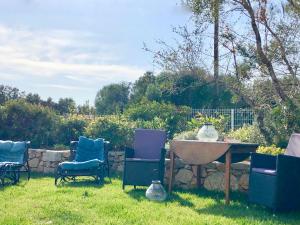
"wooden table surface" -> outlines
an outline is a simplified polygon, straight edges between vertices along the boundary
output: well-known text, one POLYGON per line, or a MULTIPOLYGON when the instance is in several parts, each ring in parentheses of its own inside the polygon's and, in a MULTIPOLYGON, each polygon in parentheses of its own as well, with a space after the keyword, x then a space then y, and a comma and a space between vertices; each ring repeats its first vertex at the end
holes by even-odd
POLYGON ((200 165, 203 165, 212 162, 216 160, 225 154, 225 200, 226 204, 230 204, 230 173, 231 167, 232 155, 236 155, 249 154, 256 151, 258 144, 248 143, 241 143, 219 142, 205 142, 194 140, 173 140, 170 144, 170 170, 169 185, 168 190, 170 195, 172 190, 174 173, 174 162, 175 156, 183 159, 187 163, 191 165, 197 165, 197 183, 200 187, 200 177, 201 169, 200 165))

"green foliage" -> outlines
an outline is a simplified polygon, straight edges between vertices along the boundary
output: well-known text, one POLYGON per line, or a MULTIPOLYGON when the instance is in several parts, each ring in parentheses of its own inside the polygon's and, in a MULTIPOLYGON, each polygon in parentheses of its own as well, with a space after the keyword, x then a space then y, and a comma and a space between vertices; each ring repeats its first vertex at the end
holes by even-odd
POLYGON ((276 155, 280 154, 284 154, 285 150, 285 149, 280 148, 275 146, 276 145, 272 145, 270 146, 259 146, 257 150, 257 153, 267 154, 276 155))
POLYGON ((110 141, 112 148, 116 150, 120 150, 124 147, 127 146, 131 146, 133 139, 134 127, 135 129, 136 125, 134 122, 128 120, 126 117, 122 116, 114 115, 110 115, 112 116, 102 116, 98 117, 88 125, 86 129, 85 134, 90 137, 96 138, 101 137, 106 139, 104 140, 110 141))
POLYGON ((263 145, 267 144, 263 136, 260 132, 257 126, 253 125, 244 125, 244 126, 236 130, 230 132, 226 134, 227 137, 242 141, 242 142, 251 143, 257 143, 263 145))
MULTIPOLYGON (((130 98, 132 102, 136 103, 140 101, 146 96, 146 91, 147 93, 148 86, 155 84, 155 82, 156 78, 152 72, 146 72, 143 76, 139 77, 139 79, 135 81, 132 88, 132 92, 130 98)), ((152 98, 152 93, 150 92, 154 91, 150 89, 148 92, 149 97, 152 98)), ((152 100, 154 100, 153 98, 152 100)))
POLYGON ((187 125, 186 119, 190 112, 190 107, 177 107, 174 105, 166 103, 161 103, 154 101, 150 101, 143 99, 140 103, 136 104, 132 104, 126 109, 125 114, 130 120, 139 121, 149 121, 143 123, 147 125, 152 123, 159 124, 158 128, 163 128, 168 131, 171 137, 177 132, 185 130, 187 125))
POLYGON ((97 114, 115 114, 119 112, 122 112, 124 107, 126 106, 129 100, 129 92, 130 87, 128 83, 122 82, 124 83, 116 84, 112 84, 105 86, 99 91, 98 92, 95 99, 95 105, 97 114))
POLYGON ((228 118, 224 117, 226 116, 221 115, 215 118, 214 117, 210 117, 203 115, 200 113, 198 113, 195 118, 192 118, 191 121, 188 122, 188 126, 189 130, 199 129, 200 128, 206 123, 212 123, 216 129, 219 133, 220 134, 224 132, 226 127, 227 121, 228 123, 228 118))
POLYGON ((55 150, 68 150, 69 148, 70 147, 63 144, 56 144, 50 149, 55 150))
POLYGON ((57 130, 59 119, 55 112, 48 108, 43 106, 35 105, 28 103, 24 100, 13 100, 5 103, 1 110, 0 125, 0 138, 2 139, 23 140, 27 140, 31 141, 31 147, 49 146, 53 145, 55 141, 55 135, 57 130))
POLYGON ((198 129, 193 129, 195 130, 185 131, 178 134, 175 134, 174 139, 181 140, 197 140, 196 134, 197 136, 198 129))
POLYGON ((61 144, 69 146, 70 142, 74 140, 78 140, 79 136, 83 135, 85 129, 90 121, 90 120, 87 116, 79 115, 71 115, 67 117, 62 117, 59 124, 57 136, 57 142, 61 144))
POLYGON ((76 106, 75 101, 71 98, 60 98, 57 105, 56 106, 56 110, 62 115, 73 113, 76 111, 76 106))

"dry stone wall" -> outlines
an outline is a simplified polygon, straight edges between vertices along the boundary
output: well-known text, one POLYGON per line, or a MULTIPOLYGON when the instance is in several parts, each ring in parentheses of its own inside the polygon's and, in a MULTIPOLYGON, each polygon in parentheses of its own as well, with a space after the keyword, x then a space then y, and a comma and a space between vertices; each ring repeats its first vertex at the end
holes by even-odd
MULTIPOLYGON (((59 163, 64 161, 68 161, 70 154, 70 150, 58 151, 39 149, 29 149, 29 163, 32 171, 48 174, 54 173, 59 163)), ((207 190, 224 190, 224 175, 225 167, 223 163, 213 162, 206 165, 201 166, 201 183, 207 190)), ((185 189, 192 189, 197 187, 197 166, 190 166, 180 159, 176 158, 175 163, 175 176, 174 183, 175 187, 179 187, 185 189)), ((249 163, 243 161, 242 163, 232 164, 231 177, 231 190, 247 191, 248 187, 249 171, 249 163)), ((122 173, 123 169, 124 152, 109 152, 109 161, 111 172, 122 173)), ((169 174, 170 160, 166 159, 165 183, 168 183, 169 174)))

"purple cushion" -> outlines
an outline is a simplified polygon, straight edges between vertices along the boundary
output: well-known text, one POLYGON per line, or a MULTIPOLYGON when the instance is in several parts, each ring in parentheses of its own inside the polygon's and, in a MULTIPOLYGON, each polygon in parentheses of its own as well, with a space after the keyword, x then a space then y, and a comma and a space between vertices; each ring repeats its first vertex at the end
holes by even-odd
POLYGON ((253 173, 254 172, 261 173, 269 175, 276 175, 277 173, 277 171, 275 170, 273 170, 265 168, 252 168, 253 173))
POLYGON ((161 149, 165 147, 165 145, 167 137, 166 132, 162 130, 141 129, 137 129, 135 130, 134 141, 134 149, 135 153, 134 157, 136 158, 147 159, 160 159, 161 151, 161 149))

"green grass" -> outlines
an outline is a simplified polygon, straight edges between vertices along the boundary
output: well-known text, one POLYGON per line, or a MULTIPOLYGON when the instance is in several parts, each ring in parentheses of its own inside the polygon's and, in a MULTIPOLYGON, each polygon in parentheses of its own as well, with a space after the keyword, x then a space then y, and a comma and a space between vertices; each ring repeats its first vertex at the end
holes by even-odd
POLYGON ((172 224, 180 225, 205 224, 228 224, 232 225, 237 224, 265 224, 300 224, 300 213, 280 214, 275 216, 269 211, 263 208, 252 205, 248 207, 246 199, 246 196, 236 193, 232 195, 233 200, 230 206, 225 206, 223 198, 223 193, 209 192, 202 190, 192 192, 188 191, 175 191, 173 195, 164 203, 151 202, 145 198, 145 188, 135 190, 131 187, 127 187, 124 193, 121 188, 121 181, 116 178, 112 179, 112 183, 107 182, 104 186, 97 186, 93 182, 81 181, 74 183, 69 183, 58 187, 54 186, 54 179, 51 177, 42 177, 36 175, 28 182, 23 179, 21 183, 15 186, 7 186, 0 189, 0 224, 8 225, 13 224, 85 224, 89 225, 96 224, 161 224, 165 225, 172 224))

